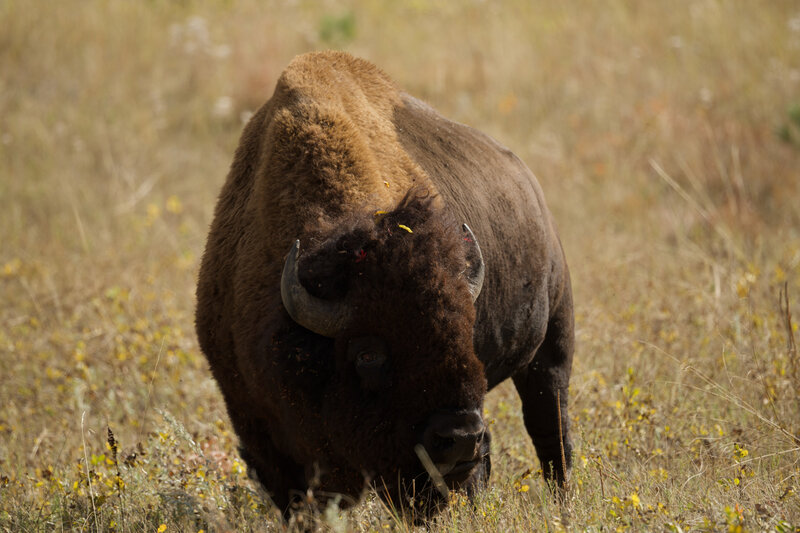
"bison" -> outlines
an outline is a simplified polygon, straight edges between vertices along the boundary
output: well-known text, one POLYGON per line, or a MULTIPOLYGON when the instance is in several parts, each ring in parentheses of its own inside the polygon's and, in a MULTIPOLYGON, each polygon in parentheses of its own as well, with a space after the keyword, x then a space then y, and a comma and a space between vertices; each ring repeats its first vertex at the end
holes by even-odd
POLYGON ((297 56, 280 76, 273 95, 247 123, 217 204, 199 274, 196 321, 199 342, 222 393, 248 469, 285 513, 300 494, 343 495, 351 504, 371 485, 391 504, 440 508, 448 489, 480 490, 490 475, 490 434, 482 413, 485 393, 511 376, 522 401, 524 420, 547 479, 563 483, 572 457, 566 404, 574 341, 572 296, 566 259, 538 182, 520 159, 487 135, 446 118, 400 89, 375 65, 342 52, 320 52, 297 56))

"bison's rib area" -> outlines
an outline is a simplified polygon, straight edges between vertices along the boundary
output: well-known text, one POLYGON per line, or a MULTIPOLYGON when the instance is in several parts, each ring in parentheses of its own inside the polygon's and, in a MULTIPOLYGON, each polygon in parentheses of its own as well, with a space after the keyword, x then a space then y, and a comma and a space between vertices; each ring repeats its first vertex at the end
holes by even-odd
POLYGON ((544 203, 540 187, 532 173, 512 152, 484 134, 472 128, 447 120, 430 107, 408 95, 404 95, 403 105, 396 108, 394 120, 400 141, 408 153, 435 183, 448 208, 472 228, 480 243, 486 266, 485 280, 481 296, 476 302, 477 312, 474 343, 477 354, 484 364, 490 388, 527 366, 544 337, 554 293, 558 293, 568 276, 561 246, 544 203))

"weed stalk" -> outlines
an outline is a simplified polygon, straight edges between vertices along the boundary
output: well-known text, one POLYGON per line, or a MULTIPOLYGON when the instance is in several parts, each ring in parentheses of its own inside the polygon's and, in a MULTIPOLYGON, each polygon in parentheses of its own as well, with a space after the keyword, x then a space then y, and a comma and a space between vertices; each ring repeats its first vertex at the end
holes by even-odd
POLYGON ((91 472, 89 469, 89 462, 85 438, 85 428, 84 424, 85 420, 85 411, 83 411, 81 418, 81 434, 83 446, 84 459, 84 463, 86 470, 87 480, 92 506, 95 530, 99 531, 97 518, 97 514, 91 476, 91 472))
POLYGON ((122 526, 122 531, 126 531, 125 516, 125 508, 123 495, 124 485, 119 467, 118 458, 118 445, 110 426, 107 429, 107 441, 111 451, 113 463, 115 467, 115 483, 120 503, 120 519, 122 526))

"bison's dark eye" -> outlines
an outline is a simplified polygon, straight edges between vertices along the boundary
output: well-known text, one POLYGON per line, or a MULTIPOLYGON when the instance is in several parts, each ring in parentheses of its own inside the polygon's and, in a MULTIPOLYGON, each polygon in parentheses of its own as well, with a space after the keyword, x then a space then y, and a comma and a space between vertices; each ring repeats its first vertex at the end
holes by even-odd
POLYGON ((359 337, 351 340, 348 347, 348 357, 353 362, 356 371, 361 379, 362 387, 370 391, 377 391, 388 386, 387 357, 385 343, 378 337, 359 337))
POLYGON ((371 367, 378 366, 382 365, 385 361, 385 354, 381 353, 377 353, 372 351, 366 351, 359 353, 356 357, 356 367, 371 367))

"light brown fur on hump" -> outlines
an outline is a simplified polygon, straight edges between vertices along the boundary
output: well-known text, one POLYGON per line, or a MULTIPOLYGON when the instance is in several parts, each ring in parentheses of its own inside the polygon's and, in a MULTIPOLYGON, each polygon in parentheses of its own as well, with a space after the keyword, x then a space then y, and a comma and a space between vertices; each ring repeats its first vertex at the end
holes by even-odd
POLYGON ((401 93, 382 71, 370 63, 338 51, 306 54, 295 58, 281 75, 272 98, 261 130, 263 150, 256 173, 253 200, 263 222, 279 238, 272 241, 283 251, 289 241, 300 236, 306 225, 318 226, 321 218, 360 209, 390 209, 399 202, 411 186, 421 184, 435 192, 425 174, 404 151, 398 140, 392 120, 396 106, 402 105, 401 93))

